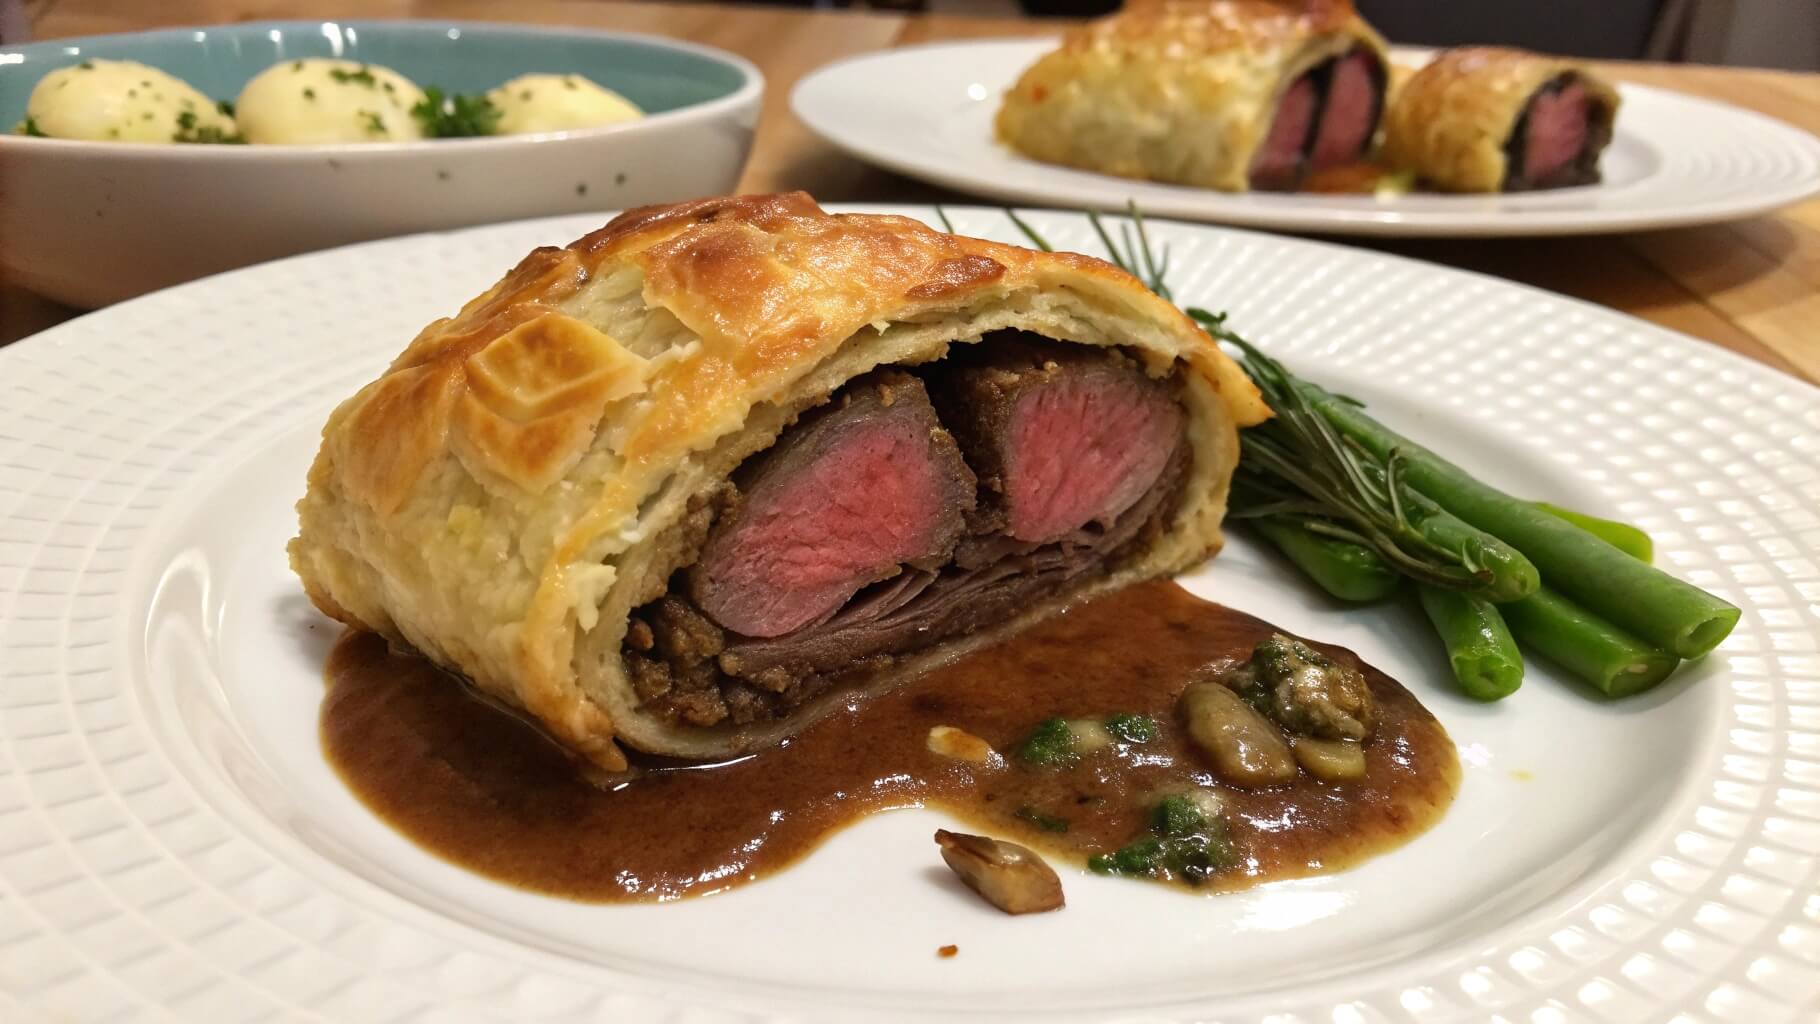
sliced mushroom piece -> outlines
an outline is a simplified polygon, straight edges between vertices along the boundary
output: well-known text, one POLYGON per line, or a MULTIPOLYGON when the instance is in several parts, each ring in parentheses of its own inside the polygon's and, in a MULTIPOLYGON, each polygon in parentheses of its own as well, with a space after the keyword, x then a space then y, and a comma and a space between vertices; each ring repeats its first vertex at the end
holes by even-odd
POLYGON ((1037 855, 1021 845, 981 836, 938 830, 934 835, 945 862, 966 885, 998 909, 1012 915, 1051 911, 1065 905, 1059 876, 1037 855))
POLYGON ((945 757, 977 763, 991 763, 995 758, 995 751, 984 739, 960 729, 944 725, 931 728, 926 739, 926 747, 932 752, 945 757))
POLYGON ((1366 762, 1361 743, 1351 741, 1318 739, 1306 736, 1297 736, 1292 739, 1291 744, 1297 762, 1315 778, 1329 782, 1357 781, 1366 775, 1366 762))
POLYGON ((1178 703, 1191 739, 1211 758, 1217 775, 1224 781, 1243 788, 1258 788, 1289 783, 1297 776, 1297 764, 1291 750, 1277 726, 1254 709, 1227 686, 1219 682, 1205 681, 1188 685, 1178 703))

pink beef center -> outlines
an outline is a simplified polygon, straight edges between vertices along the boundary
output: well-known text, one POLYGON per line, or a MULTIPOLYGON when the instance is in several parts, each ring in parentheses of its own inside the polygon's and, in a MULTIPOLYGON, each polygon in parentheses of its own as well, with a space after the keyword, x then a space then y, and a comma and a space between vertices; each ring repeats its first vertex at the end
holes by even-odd
POLYGON ((1374 78, 1375 62, 1369 54, 1357 50, 1335 64, 1313 151, 1312 163, 1317 168, 1339 165, 1354 161, 1362 154, 1376 126, 1377 88, 1374 78))
POLYGON ((1574 80, 1560 90, 1538 94, 1531 102, 1527 118, 1527 134, 1524 141, 1524 177, 1533 182, 1547 181, 1572 165, 1586 145, 1588 137, 1589 99, 1582 83, 1574 80))
POLYGON ((1055 540, 1091 522, 1109 520, 1135 503, 1155 482, 1165 466, 1180 427, 1180 409, 1164 391, 1095 376, 1062 378, 1051 385, 1034 389, 1023 398, 1014 414, 1007 463, 1006 493, 1011 537, 1037 543, 1055 540))
POLYGON ((1318 98, 1312 76, 1304 75, 1287 90, 1279 104, 1268 135, 1251 168, 1251 177, 1256 182, 1266 183, 1293 178, 1299 169, 1302 151, 1314 118, 1318 98))
POLYGON ((890 567, 928 554, 946 483, 928 456, 929 443, 912 420, 898 420, 839 438, 821 458, 770 491, 751 495, 738 528, 717 539, 704 560, 713 562, 713 598, 703 610, 724 626, 750 637, 773 638, 824 618, 890 567))

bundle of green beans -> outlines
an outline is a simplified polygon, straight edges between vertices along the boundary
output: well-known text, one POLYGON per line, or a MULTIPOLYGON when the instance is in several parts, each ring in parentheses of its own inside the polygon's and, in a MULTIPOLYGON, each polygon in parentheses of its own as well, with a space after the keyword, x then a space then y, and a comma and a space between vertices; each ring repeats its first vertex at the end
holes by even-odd
POLYGON ((1515 692, 1524 677, 1520 643, 1611 698, 1637 693, 1665 680, 1685 658, 1700 658, 1719 644, 1739 620, 1737 607, 1649 565, 1653 547, 1648 536, 1632 526, 1510 496, 1374 420, 1360 404, 1303 381, 1225 327, 1223 316, 1189 308, 1188 314, 1239 352, 1241 365, 1257 384, 1276 417, 1241 433, 1242 457, 1234 488, 1233 517, 1250 523, 1329 594, 1347 601, 1382 600, 1410 578, 1465 694, 1486 701, 1515 692))
MULTIPOLYGON (((1184 310, 1216 338, 1238 350, 1242 365, 1276 415, 1241 432, 1241 460, 1234 479, 1230 516, 1249 524, 1322 589, 1345 602, 1386 600, 1409 581, 1442 642, 1462 692, 1482 700, 1499 700, 1519 688, 1524 674, 1520 643, 1611 698, 1641 692, 1666 679, 1684 659, 1703 657, 1725 639, 1741 615, 1735 606, 1651 566, 1651 539, 1636 527, 1510 496, 1372 419, 1361 405, 1300 379, 1227 328, 1224 315, 1190 307, 1184 310)), ((1173 302, 1167 283, 1168 254, 1154 255, 1141 213, 1132 204, 1120 232, 1123 250, 1095 213, 1088 217, 1112 261, 1173 302)), ((1011 210, 1012 222, 1040 249, 1053 247, 1011 210)))

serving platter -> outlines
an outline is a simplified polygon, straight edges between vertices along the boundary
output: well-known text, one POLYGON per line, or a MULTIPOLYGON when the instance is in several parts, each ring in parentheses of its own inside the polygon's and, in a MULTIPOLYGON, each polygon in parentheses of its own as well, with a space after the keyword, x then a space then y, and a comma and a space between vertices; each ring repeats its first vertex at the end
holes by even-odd
MULTIPOLYGON (((1644 696, 1603 704, 1540 664, 1513 698, 1488 707, 1459 696, 1416 608, 1339 609, 1242 536, 1183 584, 1300 633, 1350 647, 1412 688, 1453 734, 1465 773, 1457 801, 1438 826, 1398 851, 1337 874, 1210 898, 1063 869, 1068 908, 1035 918, 1006 918, 977 902, 941 869, 928 835, 944 818, 915 808, 868 818, 781 874, 732 891, 665 905, 595 906, 531 895, 484 880, 426 854, 366 812, 322 760, 316 728, 323 660, 337 630, 303 598, 283 554, 319 428, 333 405, 375 375, 426 321, 453 310, 538 244, 562 243, 599 225, 600 217, 568 217, 375 242, 236 271, 106 309, 0 351, 0 1019, 155 1019, 841 1021, 997 1017, 1052 1021, 1565 1019, 1808 1020, 1820 988, 1820 390, 1715 348, 1605 310, 1493 279, 1384 255, 1227 229, 1156 221, 1179 300, 1229 310, 1232 324, 1303 374, 1368 402, 1376 415, 1511 490, 1636 523, 1655 535, 1659 564, 1743 607, 1744 619, 1720 651, 1644 696)), ((1027 220, 1057 246, 1096 252, 1093 232, 1078 214, 1029 212, 1027 220)), ((1014 242, 1021 236, 999 210, 949 209, 958 230, 1014 242)), ((933 209, 885 208, 936 223, 933 209)))
MULTIPOLYGON (((1117 211, 1134 201, 1149 214, 1287 231, 1386 236, 1499 236, 1592 234, 1725 221, 1774 210, 1820 192, 1820 139, 1780 121, 1729 105, 1659 89, 1620 83, 1622 102, 1614 138, 1602 161, 1603 182, 1593 186, 1509 195, 1472 196, 1411 193, 1394 196, 1253 193, 1240 194, 1125 179, 1033 161, 996 141, 992 124, 1002 96, 1027 66, 1056 45, 1053 38, 930 44, 873 53, 831 64, 805 77, 792 92, 792 109, 819 135, 849 153, 885 168, 954 189, 1005 201, 1117 211)), ((1398 49, 1392 60, 1418 67, 1429 51, 1398 49)))

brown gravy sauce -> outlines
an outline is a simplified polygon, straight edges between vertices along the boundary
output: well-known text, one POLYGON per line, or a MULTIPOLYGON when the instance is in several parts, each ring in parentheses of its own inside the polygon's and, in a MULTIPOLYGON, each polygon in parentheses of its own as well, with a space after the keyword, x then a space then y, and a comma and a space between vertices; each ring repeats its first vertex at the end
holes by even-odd
MULTIPOLYGON (((387 822, 430 852, 495 880, 576 900, 614 902, 665 900, 723 890, 773 874, 809 853, 834 831, 876 811, 920 805, 942 809, 976 831, 1025 843, 1061 864, 1082 865, 1088 855, 1113 851, 1144 833, 1157 792, 1215 784, 1172 709, 1194 670, 1243 659, 1273 628, 1253 617, 1194 597, 1170 581, 1132 586, 1074 607, 1021 634, 870 699, 855 698, 783 746, 720 766, 657 770, 607 791, 583 782, 563 754, 537 730, 492 706, 421 658, 394 653, 375 635, 350 631, 329 657, 320 732, 327 757, 358 797, 387 822), (1053 716, 1102 718, 1120 712, 1149 714, 1161 728, 1152 742, 1087 756, 1072 768, 1030 768, 1009 757, 987 766, 936 755, 926 748, 929 729, 944 724, 974 733, 1009 755, 1040 721, 1053 716), (1017 813, 1024 808, 1067 822, 1067 832, 1047 831, 1017 813)), ((1325 785, 1304 774, 1291 786, 1255 792, 1220 787, 1241 861, 1206 888, 1239 889, 1266 880, 1334 871, 1400 845, 1436 822, 1453 797, 1460 776, 1454 746, 1439 723, 1398 682, 1364 667, 1380 707, 1379 731, 1366 747, 1368 771, 1361 782, 1325 785)), ((1357 664, 1349 651, 1322 649, 1357 664)))

